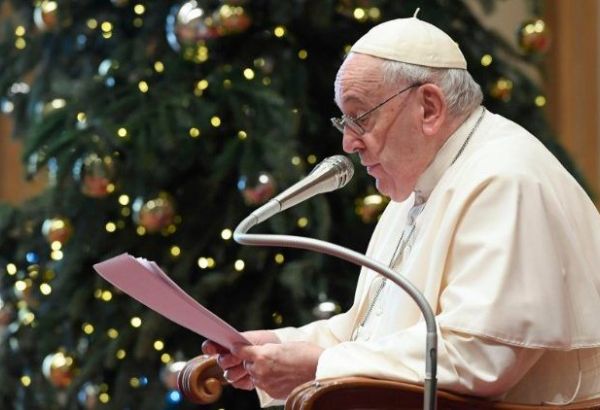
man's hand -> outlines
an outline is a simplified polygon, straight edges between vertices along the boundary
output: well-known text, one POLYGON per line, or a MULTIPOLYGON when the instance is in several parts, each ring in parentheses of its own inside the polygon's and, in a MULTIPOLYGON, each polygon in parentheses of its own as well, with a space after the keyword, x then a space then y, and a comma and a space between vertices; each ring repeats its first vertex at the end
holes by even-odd
MULTIPOLYGON (((243 366, 243 360, 233 354, 227 349, 216 343, 206 339, 202 346, 203 353, 209 355, 218 355, 217 360, 218 364, 224 371, 224 377, 236 388, 247 390, 251 390, 255 387, 249 375, 243 366)), ((266 330, 242 332, 243 336, 254 345, 276 344, 281 342, 274 332, 266 330)))
POLYGON ((323 350, 321 347, 307 342, 301 342, 281 343, 273 331, 256 330, 242 333, 254 345, 248 346, 239 346, 232 352, 221 346, 211 341, 204 341, 202 348, 203 352, 210 355, 217 354, 219 366, 224 370, 224 376, 236 388, 247 390, 251 390, 257 387, 263 390, 272 397, 278 399, 285 399, 294 388, 301 384, 314 379, 318 360, 323 350))
POLYGON ((242 363, 245 374, 244 383, 257 387, 263 390, 275 399, 285 399, 296 386, 314 379, 318 360, 324 349, 314 344, 306 342, 291 342, 277 344, 269 343, 257 346, 238 346, 233 353, 242 363))

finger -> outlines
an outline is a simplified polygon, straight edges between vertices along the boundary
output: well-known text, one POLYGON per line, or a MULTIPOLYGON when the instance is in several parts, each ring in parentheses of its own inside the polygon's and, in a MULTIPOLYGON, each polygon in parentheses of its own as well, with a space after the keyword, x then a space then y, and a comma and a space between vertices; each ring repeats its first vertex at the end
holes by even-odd
POLYGON ((242 365, 244 369, 248 372, 250 372, 252 370, 253 366, 253 362, 249 361, 245 360, 247 361, 243 361, 242 365))
POLYGON ((246 376, 231 385, 239 389, 246 390, 253 390, 255 387, 252 380, 249 376, 246 376))
POLYGON ((228 369, 224 371, 223 376, 225 379, 231 383, 234 383, 242 379, 247 376, 248 376, 248 374, 245 369, 241 366, 236 366, 228 369))
POLYGON ((203 342, 202 346, 202 350, 204 354, 211 355, 222 353, 226 353, 230 351, 229 350, 218 344, 210 340, 207 340, 203 342))
POLYGON ((233 354, 243 360, 254 361, 255 358, 257 353, 256 354, 256 349, 260 348, 260 346, 247 346, 237 345, 233 347, 232 352, 233 354))
POLYGON ((229 353, 224 353, 226 354, 219 354, 217 358, 217 362, 218 364, 221 368, 226 370, 235 366, 237 366, 241 365, 242 361, 240 358, 229 353))

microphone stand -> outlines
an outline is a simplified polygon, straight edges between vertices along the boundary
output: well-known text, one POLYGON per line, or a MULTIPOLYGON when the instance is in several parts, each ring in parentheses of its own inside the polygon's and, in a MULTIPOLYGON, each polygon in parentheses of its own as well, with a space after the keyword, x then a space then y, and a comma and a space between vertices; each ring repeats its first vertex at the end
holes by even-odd
POLYGON ((287 235, 251 234, 247 233, 251 228, 266 219, 265 214, 271 216, 278 212, 281 206, 278 201, 270 201, 258 210, 252 213, 236 226, 233 236, 235 241, 243 245, 262 246, 278 246, 303 249, 324 253, 370 269, 379 273, 406 291, 419 307, 424 317, 427 329, 426 342, 425 372, 423 410, 436 410, 436 395, 437 383, 436 379, 437 365, 437 331, 435 317, 429 304, 421 292, 405 278, 397 274, 388 267, 357 252, 340 246, 316 239, 287 235))

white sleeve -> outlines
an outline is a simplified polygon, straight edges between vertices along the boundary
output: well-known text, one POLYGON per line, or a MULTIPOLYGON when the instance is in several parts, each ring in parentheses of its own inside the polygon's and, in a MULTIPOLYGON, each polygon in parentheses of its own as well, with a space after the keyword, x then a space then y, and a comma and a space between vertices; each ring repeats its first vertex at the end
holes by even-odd
MULTIPOLYGON (((491 339, 438 328, 438 352, 437 371, 438 387, 459 393, 472 394, 476 391, 479 396, 497 397, 502 395, 518 382, 543 354, 542 349, 530 349, 500 343, 491 339)), ((356 342, 344 342, 325 350, 319 360, 316 379, 351 376, 366 376, 381 379, 398 380, 422 384, 425 376, 425 339, 426 331, 424 323, 420 323, 414 326, 377 340, 356 342)))

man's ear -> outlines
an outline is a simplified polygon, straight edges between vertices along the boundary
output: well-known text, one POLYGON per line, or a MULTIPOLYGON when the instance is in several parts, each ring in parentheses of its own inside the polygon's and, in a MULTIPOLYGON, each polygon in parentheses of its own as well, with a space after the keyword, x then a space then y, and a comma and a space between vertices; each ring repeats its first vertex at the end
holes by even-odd
POLYGON ((435 135, 440 129, 444 123, 447 117, 447 106, 441 88, 434 84, 428 83, 423 85, 419 89, 419 93, 422 110, 422 130, 425 135, 435 135))

